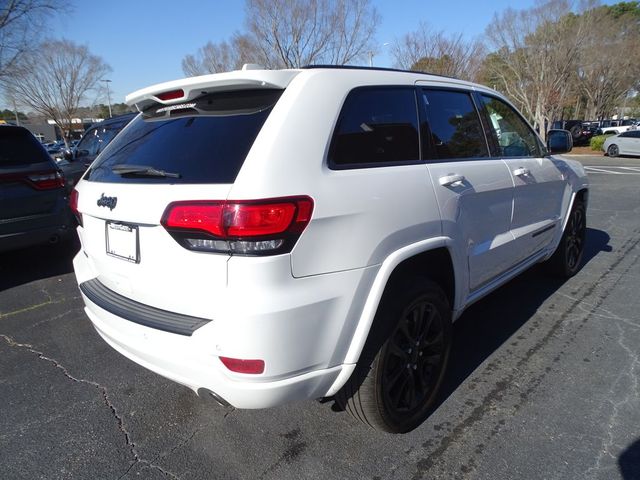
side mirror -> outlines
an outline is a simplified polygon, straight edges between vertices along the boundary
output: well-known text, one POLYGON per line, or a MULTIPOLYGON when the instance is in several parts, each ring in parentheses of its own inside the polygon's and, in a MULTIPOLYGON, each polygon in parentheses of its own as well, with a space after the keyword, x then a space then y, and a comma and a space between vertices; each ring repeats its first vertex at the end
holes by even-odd
POLYGON ((555 129, 557 130, 549 130, 547 134, 547 148, 550 154, 557 154, 566 153, 571 151, 573 146, 573 139, 571 133, 566 130, 555 129))
POLYGON ((82 149, 84 150, 76 150, 76 154, 75 157, 78 158, 85 157, 89 155, 89 152, 90 151, 82 149))
POLYGON ((72 161, 73 159, 73 151, 70 149, 65 149, 63 153, 63 158, 68 161, 72 161))

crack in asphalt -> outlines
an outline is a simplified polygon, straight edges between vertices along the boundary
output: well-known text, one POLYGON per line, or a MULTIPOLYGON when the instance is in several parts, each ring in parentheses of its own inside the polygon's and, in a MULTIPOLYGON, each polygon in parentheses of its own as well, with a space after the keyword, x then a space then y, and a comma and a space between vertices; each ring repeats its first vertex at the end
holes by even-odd
MULTIPOLYGON (((449 447, 460 439, 466 436, 473 426, 494 411, 507 394, 515 388, 520 389, 514 380, 525 378, 523 371, 532 357, 548 344, 564 326, 564 319, 575 312, 582 312, 583 319, 572 333, 567 345, 572 342, 593 313, 597 312, 606 298, 624 275, 640 259, 637 255, 631 264, 597 296, 596 301, 592 304, 586 304, 584 300, 592 295, 598 286, 602 285, 604 279, 616 269, 640 243, 639 232, 637 228, 630 236, 630 239, 620 247, 616 260, 578 297, 573 299, 573 302, 551 327, 543 337, 536 342, 512 368, 512 372, 496 382, 494 386, 468 415, 461 415, 459 421, 455 427, 447 431, 441 439, 439 446, 424 458, 418 461, 412 480, 417 480, 423 478, 431 468, 435 466, 437 460, 449 447), (591 308, 583 309, 583 305, 587 305, 591 308)), ((526 399, 542 382, 552 369, 549 365, 541 374, 534 377, 528 384, 528 388, 519 395, 519 400, 511 407, 516 410, 520 408, 526 399)), ((467 476, 476 469, 475 455, 471 454, 468 459, 466 464, 461 466, 461 471, 467 476)), ((504 419, 501 426, 499 422, 491 431, 487 439, 493 438, 502 429, 504 419)), ((501 362, 497 361, 489 364, 485 370, 495 370, 501 362)), ((558 363, 565 354, 563 350, 553 358, 553 363, 558 363)), ((480 455, 484 449, 484 444, 476 445, 475 454, 480 455)), ((429 449, 433 444, 433 439, 423 443, 423 449, 429 449)))
POLYGON ((20 343, 9 336, 4 334, 0 334, 0 338, 4 339, 8 346, 14 348, 20 348, 28 351, 38 356, 38 358, 51 364, 62 372, 64 376, 74 382, 89 385, 99 390, 104 403, 109 409, 112 415, 117 421, 119 431, 123 434, 127 445, 133 458, 133 462, 119 479, 124 478, 131 470, 136 465, 140 463, 147 465, 149 468, 156 469, 166 476, 179 480, 178 476, 166 470, 150 461, 140 457, 135 444, 132 440, 131 435, 126 428, 122 417, 118 412, 115 406, 111 401, 106 387, 96 382, 89 380, 75 377, 61 364, 56 360, 47 356, 42 352, 34 348, 32 344, 20 343))

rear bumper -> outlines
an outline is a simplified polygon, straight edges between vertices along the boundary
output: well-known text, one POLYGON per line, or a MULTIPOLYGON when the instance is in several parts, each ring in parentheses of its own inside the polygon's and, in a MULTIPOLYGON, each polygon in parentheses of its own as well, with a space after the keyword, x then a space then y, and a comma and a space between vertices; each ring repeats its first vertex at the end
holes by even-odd
POLYGON ((131 326, 138 331, 136 336, 112 325, 124 321, 93 305, 84 297, 87 304, 85 311, 99 334, 108 344, 121 354, 153 372, 190 388, 196 392, 201 389, 210 390, 234 407, 247 409, 264 408, 280 405, 292 401, 322 397, 329 389, 340 373, 342 366, 314 371, 280 380, 259 382, 232 378, 223 371, 223 367, 217 356, 212 354, 208 355, 200 349, 193 346, 189 337, 177 338, 179 335, 159 331, 136 325, 131 326))
MULTIPOLYGON (((294 279, 288 270, 290 287, 285 289, 261 282, 260 297, 249 302, 244 288, 244 301, 238 301, 239 293, 229 286, 223 296, 211 301, 211 320, 189 334, 182 334, 151 327, 135 320, 127 320, 112 308, 82 291, 87 315, 102 338, 117 351, 142 366, 195 391, 206 389, 236 408, 265 408, 299 400, 320 398, 335 390, 340 373, 354 367, 343 362, 361 310, 353 307, 354 293, 362 281, 368 282, 370 272, 364 269, 318 276, 307 279, 294 279), (265 373, 258 375, 250 375, 231 372, 220 361, 219 356, 265 360, 265 373)), ((92 268, 90 259, 80 250, 73 262, 79 284, 98 277, 92 268)), ((347 380, 342 374, 339 381, 347 380)))
POLYGON ((20 228, 13 232, 0 234, 0 252, 15 250, 41 244, 54 243, 68 238, 71 234, 71 217, 66 215, 60 215, 53 218, 53 224, 45 227, 27 229, 23 224, 20 228))

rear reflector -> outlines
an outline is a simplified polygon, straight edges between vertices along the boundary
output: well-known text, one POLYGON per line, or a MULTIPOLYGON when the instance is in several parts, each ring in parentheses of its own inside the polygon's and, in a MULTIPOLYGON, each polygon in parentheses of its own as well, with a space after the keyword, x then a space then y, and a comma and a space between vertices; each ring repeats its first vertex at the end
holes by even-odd
POLYGON ((186 248, 194 250, 251 255, 266 255, 289 252, 311 218, 313 203, 311 198, 304 196, 252 201, 191 201, 171 203, 164 212, 161 222, 170 234, 186 248))
POLYGON ((184 92, 181 88, 176 90, 170 91, 165 92, 155 95, 157 98, 163 101, 173 100, 176 99, 181 98, 184 96, 184 92))
POLYGON ((263 360, 255 359, 250 360, 230 358, 228 357, 219 357, 221 361, 230 371, 238 373, 249 374, 260 374, 264 372, 265 367, 265 363, 263 360))

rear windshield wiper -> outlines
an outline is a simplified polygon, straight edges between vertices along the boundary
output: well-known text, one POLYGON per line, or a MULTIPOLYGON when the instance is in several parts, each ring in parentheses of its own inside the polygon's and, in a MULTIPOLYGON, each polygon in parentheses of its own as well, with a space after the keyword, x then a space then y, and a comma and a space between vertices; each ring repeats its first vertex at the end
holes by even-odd
POLYGON ((117 174, 124 175, 142 176, 157 177, 161 177, 180 178, 181 176, 179 173, 167 172, 163 170, 160 170, 150 166, 140 165, 116 165, 112 167, 112 171, 117 174))

